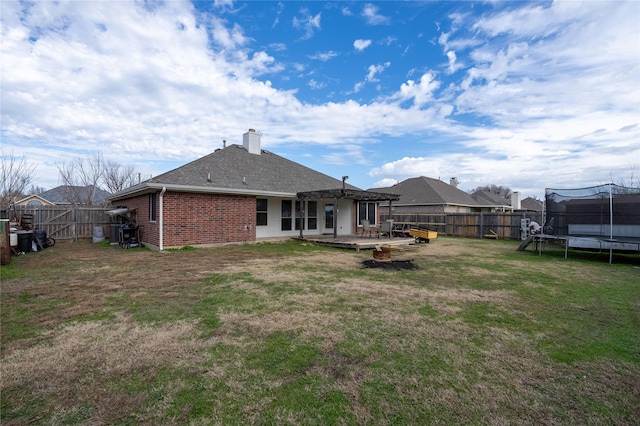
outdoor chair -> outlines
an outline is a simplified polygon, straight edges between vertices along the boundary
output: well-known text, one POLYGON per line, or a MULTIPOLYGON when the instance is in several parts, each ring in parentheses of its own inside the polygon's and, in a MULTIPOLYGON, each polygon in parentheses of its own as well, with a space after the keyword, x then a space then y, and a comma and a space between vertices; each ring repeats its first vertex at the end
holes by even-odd
POLYGON ((393 225, 392 226, 392 221, 386 221, 380 225, 378 236, 380 237, 383 236, 391 236, 391 232, 393 225))
POLYGON ((370 224, 369 220, 364 219, 360 222, 362 222, 363 230, 363 235, 364 235, 368 233, 370 237, 372 236, 374 232, 377 234, 378 230, 375 226, 370 224))

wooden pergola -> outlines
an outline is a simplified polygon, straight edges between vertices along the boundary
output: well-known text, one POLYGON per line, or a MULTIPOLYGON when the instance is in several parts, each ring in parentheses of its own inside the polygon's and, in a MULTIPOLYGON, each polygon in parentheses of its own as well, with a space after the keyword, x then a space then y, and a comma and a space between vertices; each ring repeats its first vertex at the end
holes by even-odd
MULTIPOLYGON (((327 199, 333 199, 336 206, 339 199, 343 199, 366 202, 377 202, 388 201, 390 210, 392 201, 398 201, 400 196, 396 194, 383 193, 370 191, 340 188, 338 189, 317 190, 297 193, 297 198, 301 201, 327 199)), ((338 215, 334 213, 333 220, 334 239, 337 239, 337 219, 338 215)), ((302 222, 304 222, 304 211, 300 211, 300 217, 302 222)), ((300 238, 303 238, 303 227, 300 225, 300 238)), ((300 207, 304 204, 300 202, 300 207)))

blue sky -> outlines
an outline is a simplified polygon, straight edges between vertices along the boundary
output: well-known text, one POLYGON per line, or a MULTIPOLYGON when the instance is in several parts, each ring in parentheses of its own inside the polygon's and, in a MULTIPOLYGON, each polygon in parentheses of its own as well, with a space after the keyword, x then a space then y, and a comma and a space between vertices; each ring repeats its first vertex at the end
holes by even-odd
POLYGON ((155 176, 223 147, 221 142, 242 143, 242 134, 251 127, 263 132, 263 148, 334 177, 350 176, 348 182, 364 189, 391 185, 410 177, 457 178, 463 191, 487 184, 505 185, 527 196, 543 197, 544 187, 582 187, 640 176, 640 1, 481 2, 419 1, 394 2, 292 1, 89 1, 25 2, 1 0, 1 124, 2 150, 36 165, 34 184, 47 189, 58 185, 58 166, 74 158, 101 153, 105 159, 132 165, 145 176, 155 176))

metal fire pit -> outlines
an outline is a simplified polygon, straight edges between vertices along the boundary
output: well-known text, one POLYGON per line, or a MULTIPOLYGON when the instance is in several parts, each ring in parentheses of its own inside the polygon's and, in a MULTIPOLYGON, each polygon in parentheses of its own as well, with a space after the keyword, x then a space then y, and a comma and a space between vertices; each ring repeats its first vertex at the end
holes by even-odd
POLYGON ((373 250, 373 259, 379 262, 391 262, 391 249, 388 247, 384 247, 384 246, 379 249, 377 248, 373 250))

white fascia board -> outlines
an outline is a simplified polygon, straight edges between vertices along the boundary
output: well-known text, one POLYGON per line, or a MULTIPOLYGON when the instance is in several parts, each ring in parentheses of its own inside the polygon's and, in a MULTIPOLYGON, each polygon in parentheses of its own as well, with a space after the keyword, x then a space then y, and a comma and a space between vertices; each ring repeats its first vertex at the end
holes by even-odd
POLYGON ((161 190, 165 187, 167 191, 201 193, 237 195, 258 196, 265 196, 287 198, 296 198, 297 194, 293 193, 273 191, 256 190, 236 188, 229 188, 209 187, 182 185, 170 185, 159 183, 147 183, 141 188, 137 188, 129 192, 122 192, 116 199, 128 198, 138 193, 144 193, 153 192, 149 190, 161 190))
POLYGON ((490 208, 494 208, 507 209, 511 210, 512 208, 512 206, 510 205, 496 204, 481 204, 473 207, 490 208))
MULTIPOLYGON (((394 207, 411 206, 452 206, 467 207, 471 207, 478 208, 476 207, 481 207, 483 206, 475 205, 462 204, 452 203, 400 203, 394 202, 393 205, 394 207)), ((385 202, 385 207, 389 204, 385 202)), ((496 206, 491 206, 494 207, 496 206)))

